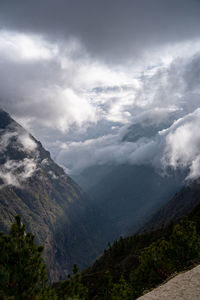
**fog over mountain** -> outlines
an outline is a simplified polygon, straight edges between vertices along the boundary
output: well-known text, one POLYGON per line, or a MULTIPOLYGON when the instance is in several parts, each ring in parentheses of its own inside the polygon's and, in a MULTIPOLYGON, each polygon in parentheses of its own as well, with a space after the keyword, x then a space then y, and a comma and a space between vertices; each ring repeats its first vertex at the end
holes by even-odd
POLYGON ((70 273, 74 263, 77 262, 80 268, 87 267, 103 250, 107 242, 111 237, 101 233, 102 227, 109 221, 102 214, 100 210, 96 210, 91 204, 91 202, 77 184, 65 173, 63 169, 52 160, 49 152, 44 149, 41 143, 32 136, 20 125, 14 120, 10 116, 7 112, 0 110, 0 216, 0 230, 7 233, 15 215, 20 215, 27 229, 35 234, 37 243, 45 245, 44 256, 45 262, 47 266, 49 278, 53 281, 66 277, 66 274, 70 273))
POLYGON ((200 88, 200 50, 199 21, 200 2, 196 0, 152 1, 141 0, 127 1, 73 1, 23 1, 17 2, 1 1, 0 20, 0 106, 8 112, 44 144, 52 154, 53 158, 72 175, 77 175, 89 167, 98 165, 141 164, 152 166, 161 174, 166 174, 168 169, 187 169, 186 179, 197 178, 200 174, 200 159, 199 155, 200 135, 198 130, 200 123, 200 88))

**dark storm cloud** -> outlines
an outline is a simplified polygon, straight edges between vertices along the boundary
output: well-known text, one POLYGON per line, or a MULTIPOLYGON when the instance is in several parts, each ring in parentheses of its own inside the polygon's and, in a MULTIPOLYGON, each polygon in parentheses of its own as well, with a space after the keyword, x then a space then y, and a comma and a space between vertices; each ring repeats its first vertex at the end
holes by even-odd
POLYGON ((193 0, 128 0, 124 1, 120 0, 103 0, 99 1, 93 0, 48 0, 32 1, 28 0, 14 1, 1 1, 0 16, 0 23, 3 28, 40 33, 54 39, 61 40, 75 37, 81 40, 90 54, 112 61, 120 60, 125 57, 134 58, 142 51, 148 51, 147 47, 159 45, 163 43, 170 43, 182 40, 195 38, 199 34, 200 20, 199 16, 200 12, 200 2, 193 0))

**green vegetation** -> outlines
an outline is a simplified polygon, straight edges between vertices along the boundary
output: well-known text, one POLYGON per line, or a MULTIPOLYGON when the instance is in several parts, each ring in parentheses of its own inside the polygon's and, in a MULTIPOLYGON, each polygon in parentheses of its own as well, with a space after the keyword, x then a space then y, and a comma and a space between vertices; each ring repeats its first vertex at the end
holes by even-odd
POLYGON ((55 285, 55 288, 57 285, 56 292, 57 290, 58 299, 69 300, 75 299, 82 300, 87 299, 88 294, 88 290, 87 287, 85 287, 81 281, 82 278, 80 273, 78 272, 78 268, 76 264, 74 264, 73 273, 73 275, 71 276, 69 275, 67 280, 59 284, 55 285))
POLYGON ((18 215, 12 225, 9 233, 7 236, 1 233, 0 234, 0 299, 18 299, 22 300, 35 299, 53 299, 53 294, 48 285, 47 273, 41 255, 43 247, 35 245, 33 233, 25 233, 25 226, 21 223, 21 219, 18 215))
POLYGON ((150 289, 155 287, 161 283, 174 273, 179 272, 187 268, 192 265, 200 259, 200 237, 196 230, 196 226, 194 222, 185 219, 174 227, 173 231, 168 240, 162 240, 158 242, 152 244, 147 248, 143 251, 139 259, 140 263, 137 269, 132 272, 129 281, 132 288, 133 294, 132 300, 141 295, 144 290, 150 289))
POLYGON ((86 299, 87 289, 81 282, 81 276, 75 264, 74 267, 74 275, 68 278, 68 281, 62 283, 61 285, 60 294, 57 290, 58 297, 56 294, 55 289, 49 285, 46 268, 43 262, 42 256, 43 246, 37 246, 34 240, 34 235, 31 233, 26 233, 24 224, 22 224, 20 216, 16 216, 8 235, 5 235, 0 232, 0 299, 5 300, 47 300, 66 299, 64 300, 86 299))
MULTIPOLYGON (((92 267, 85 271, 80 275, 79 280, 81 279, 83 284, 88 287, 88 296, 86 293, 82 299, 107 300, 121 299, 128 300, 135 299, 143 294, 147 290, 151 289, 162 283, 172 275, 184 270, 200 262, 200 236, 197 230, 197 224, 185 217, 180 223, 174 226, 170 225, 169 227, 162 230, 142 235, 137 235, 114 242, 99 260, 92 267), (126 266, 125 261, 129 261, 126 266), (129 272, 126 271, 128 267, 129 272)), ((60 285, 58 282, 57 291, 59 285, 59 291, 68 291, 63 286, 69 286, 74 283, 69 280, 60 285)), ((80 284, 82 288, 81 281, 75 281, 80 284)))
POLYGON ((79 274, 77 265, 74 265, 73 274, 65 281, 56 283, 52 286, 49 285, 45 266, 42 257, 42 253, 43 247, 36 245, 33 233, 25 233, 25 226, 22 224, 19 215, 15 219, 7 236, 0 232, 0 299, 41 300, 43 299, 58 300, 130 300, 135 299, 141 295, 147 290, 151 289, 163 282, 171 276, 200 262, 200 253, 199 212, 190 216, 191 219, 187 218, 182 219, 177 225, 168 227, 161 230, 141 235, 137 235, 127 238, 121 238, 106 250, 103 256, 90 268, 79 274))

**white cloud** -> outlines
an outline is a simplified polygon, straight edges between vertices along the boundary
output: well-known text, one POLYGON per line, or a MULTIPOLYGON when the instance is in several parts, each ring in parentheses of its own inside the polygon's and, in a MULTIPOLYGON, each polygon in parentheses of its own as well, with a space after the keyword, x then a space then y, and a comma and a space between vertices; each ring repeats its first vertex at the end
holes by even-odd
POLYGON ((191 166, 190 167, 190 171, 187 177, 186 176, 186 180, 194 180, 200 177, 200 155, 198 155, 192 162, 191 166))
POLYGON ((167 130, 167 135, 164 131, 165 139, 165 146, 163 160, 164 165, 170 165, 175 169, 178 167, 192 167, 191 172, 194 172, 195 165, 194 167, 195 162, 199 155, 200 151, 200 130, 199 132, 200 124, 200 109, 197 109, 192 113, 182 118, 177 121, 167 130))
POLYGON ((183 92, 183 82, 182 78, 176 82, 177 87, 176 92, 169 76, 178 78, 178 72, 181 73, 183 67, 178 71, 177 65, 184 64, 188 59, 187 52, 194 53, 200 43, 196 40, 191 43, 190 41, 182 43, 162 49, 152 49, 151 53, 143 53, 143 61, 136 61, 129 65, 121 66, 107 65, 90 57, 78 39, 73 38, 61 43, 54 43, 46 42, 42 36, 24 34, 11 31, 0 31, 0 58, 4 71, 0 75, 0 85, 2 97, 2 106, 30 128, 45 126, 67 132, 72 125, 78 130, 102 120, 125 124, 130 121, 132 115, 147 109, 160 106, 164 107, 177 105, 178 99, 183 92), (173 64, 168 68, 170 62, 176 57, 181 55, 181 50, 184 60, 173 64), (30 54, 30 58, 26 58, 25 49, 30 54), (171 54, 171 60, 164 58, 171 54), (162 104, 161 98, 166 100, 162 104))
MULTIPOLYGON (((200 57, 199 52, 191 56, 184 53, 183 57, 175 59, 170 65, 157 68, 152 74, 145 75, 136 79, 132 86, 129 82, 120 88, 120 87, 107 88, 101 87, 92 91, 94 99, 101 108, 103 112, 103 118, 112 121, 117 121, 123 123, 128 123, 124 128, 120 129, 119 133, 81 142, 68 142, 65 148, 62 148, 57 156, 57 160, 72 172, 78 172, 83 169, 94 164, 117 163, 128 163, 137 164, 146 163, 154 165, 157 168, 165 170, 169 167, 174 169, 179 168, 183 168, 190 169, 192 174, 197 172, 196 162, 200 147, 200 135, 198 129, 200 125, 199 105, 200 89, 199 91, 200 57), (146 139, 141 139, 135 143, 122 142, 121 140, 131 124, 140 124, 146 126, 152 124, 158 126, 165 121, 167 130, 162 131, 153 137, 146 139), (175 121, 174 125, 170 125, 175 121)), ((194 176, 189 174, 188 177, 194 176)))
POLYGON ((11 31, 0 30, 0 56, 11 60, 18 63, 23 63, 24 61, 47 60, 51 59, 53 57, 57 54, 57 47, 45 41, 41 36, 35 35, 30 36, 25 34, 11 31))
POLYGON ((9 132, 3 132, 3 136, 1 133, 0 146, 0 152, 4 152, 8 145, 9 145, 10 141, 12 138, 17 136, 17 133, 16 132, 12 132, 8 131, 9 132))
POLYGON ((37 168, 37 165, 35 159, 24 158, 24 159, 19 161, 11 160, 7 160, 6 163, 0 166, 0 177, 3 182, 3 185, 1 185, 1 188, 7 185, 10 185, 18 187, 25 181, 32 176, 35 172, 37 168))
POLYGON ((24 151, 31 152, 36 150, 37 146, 36 142, 31 137, 28 133, 22 133, 24 134, 19 134, 18 137, 18 141, 21 145, 22 143, 23 149, 24 151))
MULTIPOLYGON (((140 59, 127 65, 109 65, 90 57, 86 50, 78 39, 72 38, 65 41, 50 43, 40 36, 0 31, 0 58, 3 71, 0 75, 0 86, 2 97, 2 106, 20 120, 42 139, 42 142, 49 141, 48 146, 50 150, 56 147, 57 161, 74 173, 92 164, 117 163, 148 163, 161 166, 182 167, 191 168, 191 173, 197 173, 196 162, 199 146, 199 136, 198 132, 199 116, 198 112, 200 92, 200 55, 198 51, 200 47, 199 39, 186 40, 179 43, 169 44, 143 53, 140 59), (167 131, 162 131, 153 137, 141 139, 135 143, 121 141, 131 124, 158 125, 166 121, 167 131), (171 126, 176 119, 180 120, 171 126), (25 52, 30 49, 29 55, 25 52)), ((27 151, 33 151, 35 146, 34 141, 22 135, 20 142, 27 151)), ((3 143, 6 144, 10 137, 5 135, 3 143)))
POLYGON ((109 135, 90 140, 82 142, 75 142, 61 145, 61 149, 56 159, 61 164, 65 166, 69 173, 71 170, 73 174, 82 170, 90 166, 94 165, 113 164, 128 163, 133 153, 140 147, 144 146, 147 141, 142 139, 136 143, 128 142, 123 142, 122 144, 120 137, 117 135, 109 135))
POLYGON ((37 145, 35 141, 33 139, 28 132, 27 132, 22 128, 18 126, 12 125, 6 130, 2 130, 0 137, 0 152, 5 152, 10 144, 12 144, 12 147, 16 148, 16 150, 21 150, 25 152, 26 153, 30 153, 32 152, 37 153, 37 145))
MULTIPOLYGON (((96 108, 92 106, 88 100, 71 89, 58 86, 55 86, 48 89, 38 90, 36 93, 38 94, 37 97, 42 97, 41 103, 43 108, 39 115, 39 121, 43 124, 51 128, 55 128, 63 132, 68 131, 69 127, 74 124, 79 127, 86 123, 95 122, 97 121, 96 108)), ((34 99, 36 95, 32 98, 34 99)))
MULTIPOLYGON (((121 140, 121 134, 126 132, 122 131, 119 135, 109 135, 95 139, 82 142, 75 142, 61 145, 61 149, 56 159, 67 168, 69 172, 78 173, 82 170, 92 165, 115 164, 121 164, 125 163, 136 164, 149 164, 154 166, 159 172, 164 173, 167 171, 168 167, 175 169, 179 168, 189 170, 187 179, 194 178, 200 176, 199 158, 200 148, 200 109, 198 109, 193 112, 179 119, 166 129, 156 133, 150 138, 141 137, 135 142, 126 142, 121 140)), ((149 126, 147 122, 147 128, 149 126)))
POLYGON ((9 127, 8 127, 6 131, 2 130, 0 137, 0 151, 2 158, 5 162, 0 164, 0 178, 4 184, 1 184, 1 188, 7 185, 10 185, 18 187, 23 183, 35 173, 37 169, 37 164, 38 156, 37 145, 33 138, 19 126, 11 123, 9 127), (24 153, 23 157, 18 160, 12 158, 13 152, 17 153, 22 151, 24 153))

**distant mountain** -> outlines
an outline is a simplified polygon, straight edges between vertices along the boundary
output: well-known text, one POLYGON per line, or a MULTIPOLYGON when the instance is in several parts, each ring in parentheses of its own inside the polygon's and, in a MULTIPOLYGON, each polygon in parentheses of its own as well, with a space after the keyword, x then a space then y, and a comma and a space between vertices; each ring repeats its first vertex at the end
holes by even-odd
MULTIPOLYGON (((74 176, 75 180, 84 188, 91 197, 95 203, 98 203, 105 213, 110 217, 113 228, 117 228, 118 232, 122 235, 133 232, 141 227, 144 222, 164 204, 184 185, 183 180, 185 177, 185 173, 179 170, 174 171, 170 170, 168 176, 164 176, 160 174, 152 167, 141 163, 140 165, 123 164, 115 165, 96 165, 84 170, 80 175, 74 176)), ((122 143, 127 141, 134 142, 141 138, 149 138, 155 136, 158 132, 158 131, 168 127, 172 124, 176 115, 173 113, 167 121, 154 125, 148 119, 141 124, 134 124, 129 127, 122 139, 122 143)))
POLYGON ((90 196, 94 198, 96 202, 104 209, 104 212, 108 214, 112 220, 113 225, 117 227, 121 234, 121 235, 129 233, 140 228, 146 218, 150 217, 154 212, 170 199, 173 195, 180 187, 182 183, 182 179, 181 174, 176 174, 174 173, 170 176, 166 178, 161 176, 155 171, 153 167, 148 166, 126 165, 121 165, 116 167, 99 182, 96 186, 92 187, 89 191, 90 196))
MULTIPOLYGON (((135 234, 120 239, 116 241, 105 250, 103 255, 90 267, 83 272, 83 283, 89 288, 89 294, 91 299, 96 295, 102 291, 106 284, 105 278, 109 278, 108 275, 112 277, 112 282, 119 283, 121 276, 129 283, 131 279, 130 274, 139 268, 140 264, 148 261, 145 268, 141 270, 140 277, 138 274, 139 282, 143 277, 143 273, 146 280, 152 280, 153 284, 147 288, 151 289, 169 278, 166 271, 166 262, 171 257, 175 267, 179 265, 179 272, 187 269, 195 264, 199 263, 199 250, 192 259, 187 260, 190 254, 193 254, 195 250, 199 245, 194 236, 200 238, 200 181, 199 179, 186 186, 178 193, 155 215, 151 221, 146 224, 145 229, 144 227, 135 234), (162 242, 165 240, 174 243, 174 249, 166 252, 166 244, 162 242), (145 259, 141 259, 141 255, 145 254, 145 250, 151 249, 155 251, 154 256, 148 254, 145 259), (160 251, 163 250, 166 256, 162 256, 162 262, 158 258, 160 253, 155 246, 160 245, 160 251), (184 263, 180 264, 174 257, 174 254, 183 258, 184 263), (160 282, 155 284, 154 280, 159 273, 160 278, 160 282), (178 223, 179 225, 175 231, 176 225, 172 223, 178 223), (194 237, 195 241, 193 246, 191 242, 194 237), (157 261, 162 265, 156 267, 157 261), (175 235, 171 238, 174 231, 175 235), (164 222, 159 222, 163 219, 164 222), (177 246, 178 251, 175 250, 177 246)), ((161 298, 155 296, 155 299, 162 299, 163 294, 159 294, 161 298)), ((152 297, 146 299, 154 299, 154 294, 152 291, 152 297)), ((171 294, 175 296, 176 290, 171 294)), ((144 279, 142 286, 146 284, 144 279)), ((134 289, 134 285, 131 285, 131 289, 134 289)), ((169 269, 172 267, 169 263, 169 269)), ((133 297, 126 299, 134 299, 133 297)), ((171 293, 168 294, 170 298, 171 293)), ((126 288, 125 284, 123 287, 126 288)))
POLYGON ((163 130, 166 129, 172 125, 175 120, 181 117, 181 112, 178 112, 174 111, 176 112, 171 112, 165 120, 165 118, 161 119, 154 123, 150 117, 146 116, 143 121, 138 123, 136 122, 129 126, 128 130, 127 131, 124 135, 122 140, 124 141, 135 142, 141 138, 151 138, 155 136, 158 132, 163 130))
POLYGON ((186 215, 190 214, 190 213, 200 202, 200 179, 196 180, 186 184, 181 190, 174 195, 175 196, 157 211, 150 219, 140 230, 140 232, 144 231, 148 231, 152 229, 156 230, 166 226, 170 224, 171 223, 175 223, 181 218, 186 215))
POLYGON ((44 256, 50 276, 51 280, 54 281, 64 277, 72 269, 73 263, 77 263, 79 267, 83 268, 93 261, 105 246, 108 240, 107 232, 102 233, 99 225, 106 224, 106 220, 102 217, 100 212, 95 210, 82 190, 69 176, 65 174, 64 170, 51 159, 49 152, 44 149, 40 143, 16 122, 4 111, 0 110, 0 230, 6 233, 16 213, 20 215, 28 230, 34 233, 38 242, 45 246, 44 256))
POLYGON ((81 174, 72 175, 72 176, 77 183, 83 188, 83 190, 89 193, 90 193, 90 189, 91 189, 99 183, 108 175, 113 171, 113 165, 95 165, 90 167, 89 167, 82 171, 81 174))
POLYGON ((164 122, 160 124, 155 125, 148 122, 143 123, 145 124, 134 124, 129 127, 127 133, 124 135, 123 140, 123 141, 136 142, 138 139, 143 138, 151 138, 155 136, 158 132, 169 127, 172 123, 170 122, 164 122))

